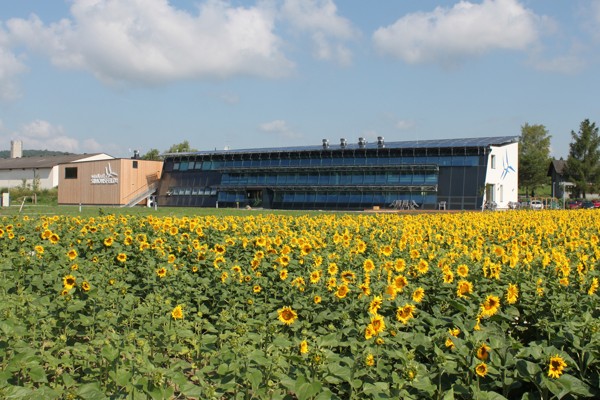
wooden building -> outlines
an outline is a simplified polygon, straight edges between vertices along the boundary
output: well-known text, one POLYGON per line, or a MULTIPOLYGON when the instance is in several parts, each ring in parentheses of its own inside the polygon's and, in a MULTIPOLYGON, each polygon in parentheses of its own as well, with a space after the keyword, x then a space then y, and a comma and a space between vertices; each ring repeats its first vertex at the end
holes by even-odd
POLYGON ((59 169, 58 204, 63 205, 73 204, 92 205, 130 206, 144 202, 157 190, 162 170, 163 161, 153 161, 127 158, 129 159, 120 159, 60 164, 59 169))

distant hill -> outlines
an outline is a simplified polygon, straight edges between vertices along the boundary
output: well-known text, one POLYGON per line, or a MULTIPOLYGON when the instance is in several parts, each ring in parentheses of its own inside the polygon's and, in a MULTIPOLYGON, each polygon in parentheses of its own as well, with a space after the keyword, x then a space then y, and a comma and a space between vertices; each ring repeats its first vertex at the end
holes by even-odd
MULTIPOLYGON (((75 153, 57 151, 41 150, 23 150, 23 157, 28 157, 51 156, 55 156, 70 155, 75 153)), ((0 158, 10 158, 10 150, 2 150, 0 153, 0 158)))

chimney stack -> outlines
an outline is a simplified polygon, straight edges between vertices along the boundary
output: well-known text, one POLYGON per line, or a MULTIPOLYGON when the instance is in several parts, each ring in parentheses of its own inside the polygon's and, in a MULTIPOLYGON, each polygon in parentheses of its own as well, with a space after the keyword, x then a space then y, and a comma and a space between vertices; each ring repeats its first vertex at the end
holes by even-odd
POLYGON ((22 141, 18 140, 15 140, 11 141, 11 148, 10 157, 13 158, 22 158, 23 154, 22 143, 22 141))

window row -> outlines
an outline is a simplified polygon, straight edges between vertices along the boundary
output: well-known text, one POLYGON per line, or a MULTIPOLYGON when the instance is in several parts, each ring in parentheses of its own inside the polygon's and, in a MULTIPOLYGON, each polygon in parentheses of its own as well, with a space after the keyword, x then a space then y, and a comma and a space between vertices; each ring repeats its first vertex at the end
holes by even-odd
POLYGON ((167 191, 167 196, 181 196, 185 195, 206 196, 213 196, 217 194, 216 189, 208 188, 209 187, 204 188, 194 187, 172 187, 167 191))
POLYGON ((221 183, 223 185, 321 185, 411 185, 437 184, 438 180, 438 173, 422 174, 403 174, 388 172, 349 172, 345 173, 331 172, 323 172, 317 173, 310 173, 306 172, 298 173, 247 173, 223 173, 221 183))
POLYGON ((426 164, 444 166, 478 166, 480 161, 480 156, 427 156, 420 157, 362 157, 340 158, 312 158, 290 159, 281 158, 260 160, 225 160, 221 161, 213 160, 209 161, 179 160, 173 162, 172 170, 177 171, 204 170, 202 171, 235 168, 283 167, 308 167, 331 166, 358 165, 382 165, 415 164, 421 165, 426 164))
MULTIPOLYGON (((386 206, 391 204, 395 201, 400 200, 414 201, 418 204, 435 204, 438 196, 434 193, 422 192, 405 193, 387 192, 310 192, 298 191, 300 192, 275 192, 273 195, 273 205, 291 207, 298 204, 320 204, 334 206, 342 204, 349 204, 369 206, 376 205, 386 206)), ((240 192, 220 191, 218 195, 218 200, 221 205, 238 203, 243 204, 249 201, 246 192, 240 192)))

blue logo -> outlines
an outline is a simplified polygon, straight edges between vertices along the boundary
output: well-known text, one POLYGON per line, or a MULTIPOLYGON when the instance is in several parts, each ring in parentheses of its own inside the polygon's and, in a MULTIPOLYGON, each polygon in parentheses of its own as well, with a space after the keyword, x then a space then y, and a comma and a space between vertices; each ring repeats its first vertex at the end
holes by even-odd
POLYGON ((504 179, 511 171, 514 172, 515 172, 515 170, 510 164, 508 156, 508 152, 506 150, 505 154, 505 158, 503 160, 503 171, 501 177, 501 179, 504 179))

